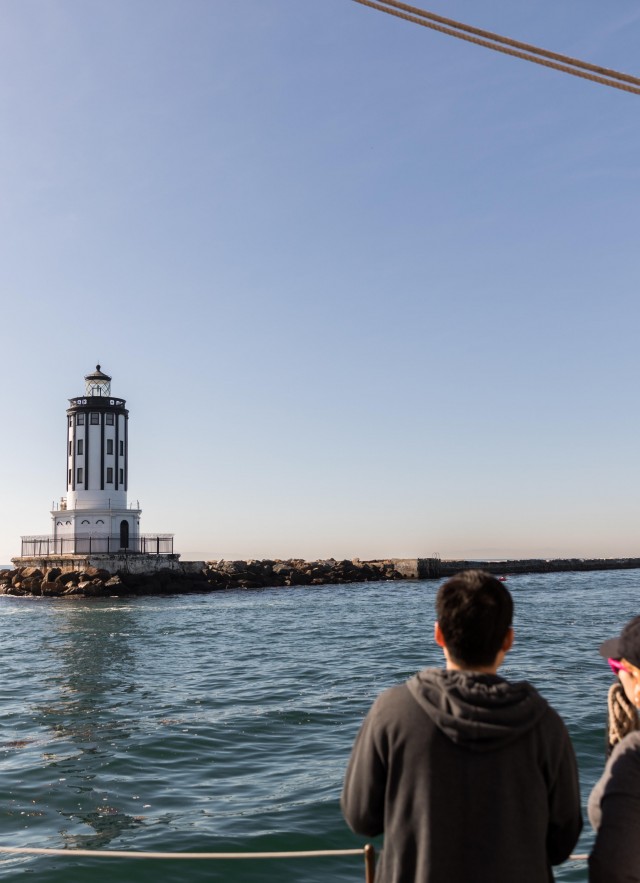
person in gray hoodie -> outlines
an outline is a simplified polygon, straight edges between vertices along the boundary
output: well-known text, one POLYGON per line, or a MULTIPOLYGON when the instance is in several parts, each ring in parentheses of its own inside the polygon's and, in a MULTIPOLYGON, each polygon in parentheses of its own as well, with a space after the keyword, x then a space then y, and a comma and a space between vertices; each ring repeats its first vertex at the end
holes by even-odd
POLYGON ((386 690, 375 700, 355 740, 345 777, 341 805, 346 820, 354 832, 371 837, 384 834, 384 845, 376 870, 376 883, 543 883, 554 880, 551 867, 568 859, 582 828, 577 765, 568 732, 560 717, 528 682, 508 682, 496 674, 513 641, 511 595, 501 581, 482 571, 465 571, 444 582, 437 595, 435 639, 444 651, 446 669, 425 669, 401 685, 386 690))

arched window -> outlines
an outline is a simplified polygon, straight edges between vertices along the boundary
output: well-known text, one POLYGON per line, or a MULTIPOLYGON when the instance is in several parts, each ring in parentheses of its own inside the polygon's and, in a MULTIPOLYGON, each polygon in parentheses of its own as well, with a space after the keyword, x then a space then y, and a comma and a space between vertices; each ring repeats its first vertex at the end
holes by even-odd
POLYGON ((120 548, 126 549, 129 548, 129 525, 127 521, 123 520, 120 525, 120 548))

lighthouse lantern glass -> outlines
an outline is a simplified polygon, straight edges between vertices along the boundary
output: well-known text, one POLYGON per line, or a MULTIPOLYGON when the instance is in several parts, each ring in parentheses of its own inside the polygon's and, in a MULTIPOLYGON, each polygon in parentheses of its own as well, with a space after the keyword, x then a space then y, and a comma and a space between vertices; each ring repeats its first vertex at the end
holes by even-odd
POLYGON ((86 384, 86 396, 110 396, 110 382, 108 381, 89 380, 86 384))

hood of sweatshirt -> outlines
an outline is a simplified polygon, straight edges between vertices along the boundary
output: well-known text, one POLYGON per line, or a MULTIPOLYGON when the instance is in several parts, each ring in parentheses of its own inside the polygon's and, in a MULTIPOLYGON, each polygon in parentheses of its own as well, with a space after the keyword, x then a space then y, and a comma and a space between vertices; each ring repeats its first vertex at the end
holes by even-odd
POLYGON ((442 732, 452 741, 473 751, 489 751, 497 749, 519 738, 532 728, 547 711, 548 706, 546 702, 528 682, 509 682, 496 675, 440 669, 425 669, 408 680, 407 685, 412 696, 442 732))

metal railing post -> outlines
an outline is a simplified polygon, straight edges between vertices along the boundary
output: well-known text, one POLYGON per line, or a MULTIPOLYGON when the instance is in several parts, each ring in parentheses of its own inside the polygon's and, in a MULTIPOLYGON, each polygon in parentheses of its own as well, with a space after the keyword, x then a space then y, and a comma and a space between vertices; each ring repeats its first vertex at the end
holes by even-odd
POLYGON ((366 844, 364 848, 365 876, 365 883, 374 883, 375 871, 375 850, 372 844, 366 844))

